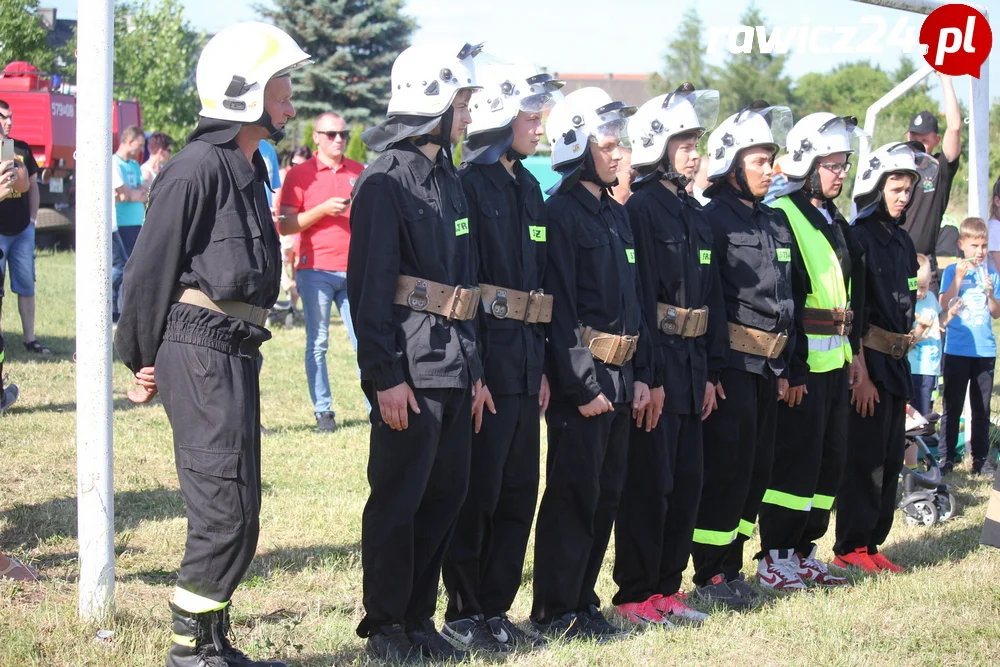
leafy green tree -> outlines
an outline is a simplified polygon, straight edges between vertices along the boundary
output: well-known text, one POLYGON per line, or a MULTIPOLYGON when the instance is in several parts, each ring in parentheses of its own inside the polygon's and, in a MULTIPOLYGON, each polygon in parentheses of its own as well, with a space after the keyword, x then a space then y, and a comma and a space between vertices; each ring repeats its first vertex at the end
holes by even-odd
MULTIPOLYGON (((738 111, 754 100, 762 99, 773 105, 793 105, 794 101, 791 87, 792 79, 783 73, 789 55, 774 52, 762 53, 754 39, 752 52, 728 54, 724 66, 717 69, 714 79, 721 95, 720 119, 738 111)), ((757 7, 752 3, 741 17, 739 23, 746 26, 768 26, 767 22, 757 7)))
POLYGON ((368 163, 368 157, 367 148, 362 140, 361 135, 365 128, 358 123, 351 128, 351 137, 345 152, 345 156, 349 159, 354 160, 363 164, 368 163))
POLYGON ((397 55, 408 46, 410 37, 416 26, 415 21, 402 13, 403 0, 274 0, 274 7, 260 5, 255 8, 265 17, 287 32, 313 57, 314 63, 293 73, 296 94, 295 101, 301 112, 314 115, 327 110, 336 111, 350 123, 384 115, 389 96, 391 66, 397 55))
POLYGON ((704 57, 703 24, 696 8, 691 7, 684 14, 674 38, 669 42, 665 56, 663 73, 652 74, 646 86, 653 96, 671 91, 684 82, 691 82, 697 89, 712 88, 711 70, 704 57))
POLYGON ((56 62, 56 54, 48 42, 48 31, 37 13, 40 0, 0 0, 0 68, 13 61, 25 61, 45 72, 51 72, 56 62))

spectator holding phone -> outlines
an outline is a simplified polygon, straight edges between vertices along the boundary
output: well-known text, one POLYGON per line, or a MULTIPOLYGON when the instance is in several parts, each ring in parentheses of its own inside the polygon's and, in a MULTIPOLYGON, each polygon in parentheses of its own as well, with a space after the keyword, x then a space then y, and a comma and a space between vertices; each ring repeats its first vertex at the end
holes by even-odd
POLYGON ((364 166, 343 156, 350 137, 343 119, 337 113, 325 112, 316 118, 313 139, 318 147, 312 158, 289 169, 281 189, 279 232, 283 235, 301 234, 295 280, 306 321, 306 340, 305 363, 307 380, 319 431, 333 432, 336 426, 326 362, 331 307, 335 303, 355 352, 357 345, 351 319, 347 291, 347 262, 350 239, 349 211, 351 192, 364 166))

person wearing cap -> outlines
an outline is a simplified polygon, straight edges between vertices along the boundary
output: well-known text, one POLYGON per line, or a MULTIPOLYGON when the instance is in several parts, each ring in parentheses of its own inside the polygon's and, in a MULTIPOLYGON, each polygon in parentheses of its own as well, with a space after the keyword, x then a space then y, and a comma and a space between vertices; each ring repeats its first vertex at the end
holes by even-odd
POLYGON ((470 486, 444 563, 443 578, 449 601, 442 634, 460 649, 497 652, 538 642, 506 618, 520 585, 539 484, 540 420, 549 402, 549 387, 544 371, 545 325, 551 321, 552 299, 541 289, 548 243, 543 200, 539 183, 520 161, 534 153, 544 130, 542 116, 561 96, 562 82, 531 67, 508 63, 484 53, 475 58, 477 80, 483 86, 470 100, 472 122, 468 127, 460 176, 468 204, 470 234, 479 252, 478 279, 482 297, 477 336, 484 366, 483 400, 488 408, 474 425, 470 486))
POLYGON ((785 182, 768 205, 785 213, 802 259, 800 279, 806 285, 804 301, 796 302, 796 311, 802 313, 805 335, 797 338, 795 360, 805 359, 806 365, 792 363, 787 395, 778 403, 774 463, 759 513, 761 551, 758 555, 758 580, 764 589, 789 590, 805 588, 807 584, 839 586, 848 584, 847 579, 833 575, 817 555, 816 542, 826 533, 846 454, 848 396, 848 369, 860 346, 860 329, 853 327, 854 313, 863 308, 864 274, 860 248, 834 202, 852 165, 849 160, 862 136, 855 118, 820 112, 805 116, 794 125, 786 140, 787 154, 780 159, 785 182))
POLYGON ((636 110, 598 88, 588 87, 571 92, 552 109, 546 124, 553 168, 560 176, 547 201, 547 265, 542 286, 554 299, 547 351, 551 398, 546 416, 548 449, 546 485, 537 518, 531 622, 536 630, 553 637, 615 639, 626 635, 603 616, 595 587, 617 513, 626 471, 630 421, 648 406, 652 369, 652 350, 643 317, 634 238, 625 208, 613 199, 609 190, 615 185, 621 142, 626 141, 626 120, 636 110))
MULTIPOLYGON (((947 127, 941 136, 937 115, 929 111, 921 111, 912 118, 906 134, 906 141, 916 141, 922 143, 924 152, 934 157, 938 164, 938 170, 933 179, 926 179, 915 185, 903 228, 910 236, 918 253, 927 255, 931 259, 933 271, 937 271, 938 242, 943 218, 948 206, 953 182, 959 165, 962 145, 961 140, 962 116, 955 92, 951 76, 939 73, 947 127)), ((942 246, 940 254, 946 254, 946 248, 942 246)))
POLYGON ((614 580, 619 586, 613 601, 621 615, 633 623, 669 624, 674 620, 701 622, 708 616, 688 606, 679 588, 689 559, 703 476, 702 422, 716 406, 715 386, 727 357, 728 335, 716 256, 701 204, 685 191, 698 166, 697 144, 704 133, 715 125, 719 103, 718 90, 697 90, 688 82, 668 94, 649 99, 629 120, 628 130, 636 176, 626 207, 635 239, 637 265, 642 285, 643 311, 655 349, 653 383, 650 404, 631 429, 627 476, 616 524, 614 580))
POLYGON ((863 334, 851 399, 854 409, 848 411, 847 456, 837 498, 835 565, 871 573, 903 571, 878 550, 891 528, 896 510, 896 495, 905 446, 905 409, 912 390, 911 372, 907 353, 915 342, 914 327, 918 264, 913 241, 902 229, 913 192, 923 182, 934 179, 937 163, 918 142, 890 143, 861 158, 852 196, 859 212, 852 222, 853 235, 863 252, 865 271, 864 305, 853 325, 863 334))
POLYGON ((728 358, 715 387, 719 406, 703 423, 705 474, 693 539, 694 582, 699 599, 737 609, 749 607, 760 599, 760 594, 748 585, 742 573, 743 545, 750 538, 771 473, 776 425, 777 400, 785 395, 800 322, 794 317, 793 264, 800 261, 793 234, 782 214, 761 203, 772 181, 774 158, 792 124, 790 109, 757 101, 722 122, 708 137, 710 187, 704 193, 712 199, 703 213, 713 236, 713 251, 719 268, 729 332, 728 358))
POLYGON ((257 148, 262 138, 280 139, 286 122, 295 116, 289 72, 308 63, 310 58, 284 31, 265 23, 247 22, 224 28, 207 43, 198 61, 196 81, 202 104, 200 119, 186 146, 161 170, 151 190, 144 227, 124 275, 122 312, 115 339, 118 355, 135 375, 137 388, 128 393, 133 402, 146 403, 159 393, 172 428, 177 471, 187 510, 188 536, 172 602, 173 636, 166 667, 279 666, 285 663, 252 661, 230 644, 230 599, 253 559, 258 540, 261 497, 260 413, 257 363, 260 345, 271 337, 263 323, 278 294, 281 268, 279 242, 265 197, 267 170, 257 148))
POLYGON ((370 655, 380 659, 430 658, 459 659, 467 655, 438 634, 433 623, 442 562, 469 484, 473 409, 481 410, 486 392, 480 392, 482 373, 475 319, 480 307, 475 245, 470 233, 469 209, 450 151, 470 123, 469 100, 477 85, 474 58, 481 46, 455 44, 447 46, 409 47, 396 58, 391 71, 391 94, 386 121, 361 135, 368 147, 383 154, 362 173, 352 194, 350 246, 348 260, 348 299, 357 337, 362 390, 372 406, 368 478, 371 490, 362 518, 363 618, 357 629, 370 655))

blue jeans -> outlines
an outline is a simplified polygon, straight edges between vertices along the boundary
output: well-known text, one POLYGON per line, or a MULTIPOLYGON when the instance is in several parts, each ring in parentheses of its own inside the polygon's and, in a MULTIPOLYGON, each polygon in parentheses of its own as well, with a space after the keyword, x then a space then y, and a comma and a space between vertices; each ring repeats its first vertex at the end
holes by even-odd
POLYGON ((301 269, 296 272, 296 284, 301 301, 306 323, 305 369, 315 414, 332 411, 332 399, 326 360, 328 348, 329 323, 333 304, 337 307, 353 348, 357 352, 357 341, 353 327, 346 288, 346 273, 312 269, 301 269))
POLYGON ((112 316, 113 322, 117 322, 121 311, 120 291, 123 280, 124 271, 127 258, 127 253, 124 244, 118 231, 112 233, 112 267, 111 271, 112 287, 112 316))
POLYGON ((35 293, 35 224, 30 224, 21 232, 12 236, 0 235, 0 292, 1 296, 3 292, 4 275, 9 269, 11 291, 19 296, 32 297, 35 293))

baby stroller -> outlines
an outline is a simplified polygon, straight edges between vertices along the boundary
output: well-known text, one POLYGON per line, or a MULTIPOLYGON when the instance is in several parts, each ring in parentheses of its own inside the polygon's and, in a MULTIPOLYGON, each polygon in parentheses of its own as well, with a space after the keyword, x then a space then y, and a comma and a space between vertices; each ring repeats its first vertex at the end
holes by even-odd
POLYGON ((903 513, 908 524, 930 526, 949 519, 955 514, 956 506, 948 485, 943 483, 941 472, 936 456, 932 455, 929 441, 936 441, 935 426, 940 416, 934 412, 925 417, 911 407, 907 405, 905 433, 907 447, 916 446, 918 455, 918 467, 914 469, 904 465, 901 472, 903 493, 899 506, 903 513))

